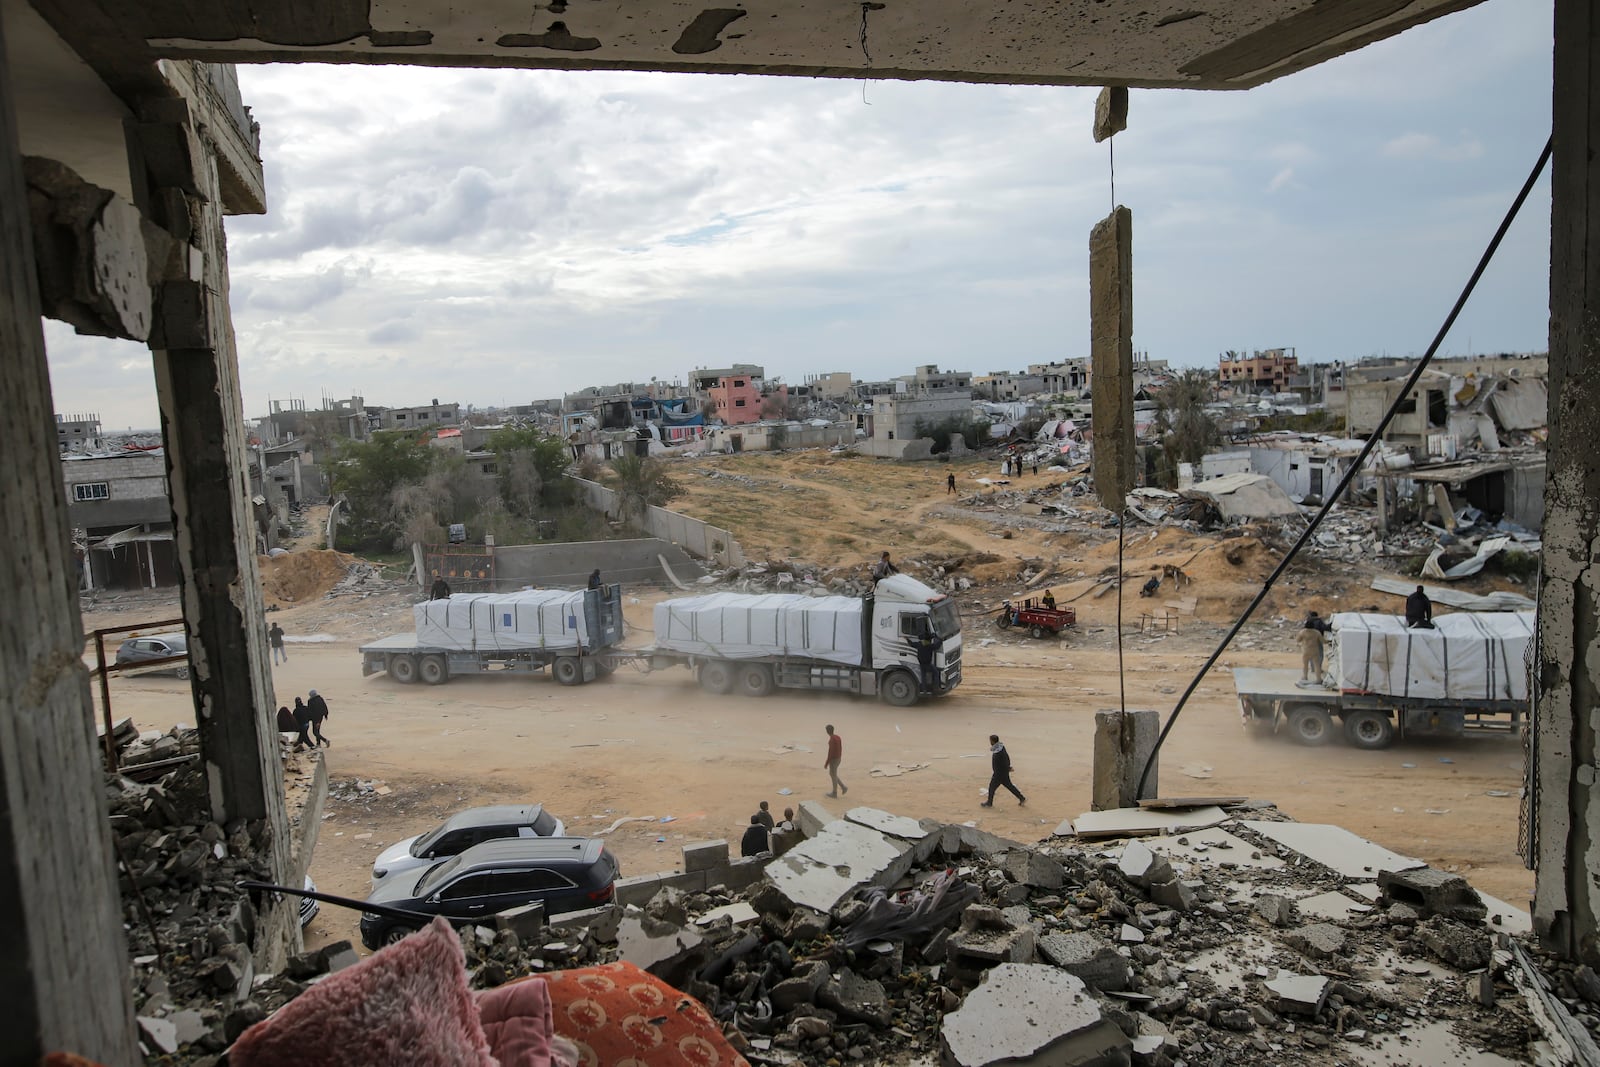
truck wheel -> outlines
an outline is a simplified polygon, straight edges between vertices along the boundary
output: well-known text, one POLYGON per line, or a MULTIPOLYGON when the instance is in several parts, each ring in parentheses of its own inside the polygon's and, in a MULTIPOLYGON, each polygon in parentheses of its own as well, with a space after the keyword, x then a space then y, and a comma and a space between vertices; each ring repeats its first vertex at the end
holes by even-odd
POLYGON ((412 684, 417 678, 417 661, 409 655, 396 655, 389 658, 387 668, 390 677, 399 684, 412 684))
POLYGON ((730 693, 735 683, 734 672, 729 664, 719 661, 710 661, 699 667, 699 682, 706 691, 719 695, 730 693))
POLYGON ((583 677, 582 665, 576 656, 560 656, 555 659, 552 665, 552 675, 558 683, 565 686, 572 686, 581 684, 583 677))
POLYGON ((1294 740, 1303 745, 1310 746, 1319 746, 1327 744, 1333 736, 1333 725, 1330 714, 1323 708, 1312 705, 1300 705, 1290 710, 1288 717, 1289 731, 1294 740))
POLYGON ((1376 750, 1387 748, 1393 743, 1395 733, 1394 724, 1387 714, 1374 710, 1361 710, 1345 714, 1344 719, 1344 731, 1346 739, 1351 746, 1361 749, 1376 750))
POLYGON ((1045 628, 1038 624, 1033 624, 1030 628, 1029 632, 1031 637, 1035 639, 1043 639, 1046 633, 1045 628))
POLYGON ((437 655, 428 655, 422 657, 418 665, 418 675, 423 682, 430 685, 436 685, 443 684, 449 678, 448 669, 444 657, 437 655))
POLYGON ((756 698, 768 696, 774 689, 773 677, 767 666, 762 664, 750 664, 741 668, 738 674, 737 688, 740 695, 756 698))
POLYGON ((920 695, 918 682, 906 671, 896 671, 888 676, 883 682, 880 688, 880 695, 885 702, 898 707, 910 707, 917 703, 920 695))

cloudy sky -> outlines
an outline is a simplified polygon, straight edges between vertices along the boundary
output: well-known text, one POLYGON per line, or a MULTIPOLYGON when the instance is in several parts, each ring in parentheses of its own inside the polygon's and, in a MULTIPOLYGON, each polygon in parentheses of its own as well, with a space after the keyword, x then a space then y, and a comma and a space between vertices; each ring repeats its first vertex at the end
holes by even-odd
MULTIPOLYGON (((1107 146, 1092 143, 1093 90, 714 76, 301 66, 241 67, 240 85, 261 126, 270 213, 228 220, 233 303, 247 416, 264 414, 271 399, 365 396, 368 403, 518 404, 590 385, 685 378, 690 369, 752 361, 790 382, 837 369, 868 379, 894 377, 926 362, 981 373, 1088 354, 1087 234, 1113 203, 1107 146)), ((1128 130, 1115 139, 1115 200, 1134 212, 1134 347, 1181 365, 1213 364, 1221 350, 1294 346, 1304 361, 1422 352, 1549 134, 1550 6, 1530 0, 1493 1, 1248 93, 1133 91, 1128 130)), ((1448 341, 1448 353, 1544 350, 1547 326, 1549 183, 1542 183, 1448 341)), ((57 410, 99 412, 109 429, 157 424, 150 360, 142 346, 82 338, 47 323, 57 410)))

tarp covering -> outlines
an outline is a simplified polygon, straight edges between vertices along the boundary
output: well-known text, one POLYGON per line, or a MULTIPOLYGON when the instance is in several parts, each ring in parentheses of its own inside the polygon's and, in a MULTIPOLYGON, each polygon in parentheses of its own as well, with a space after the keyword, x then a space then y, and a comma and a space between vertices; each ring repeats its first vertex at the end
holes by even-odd
POLYGON ((1526 658, 1534 633, 1534 612, 1505 613, 1456 613, 1434 617, 1435 629, 1408 629, 1402 617, 1359 613, 1335 613, 1331 619, 1336 649, 1334 658, 1335 684, 1338 689, 1418 699, 1521 701, 1528 700, 1528 672, 1526 658))
POLYGON ((795 594, 756 595, 721 593, 663 601, 654 608, 655 643, 663 649, 735 660, 771 656, 803 657, 856 666, 862 662, 862 600, 850 597, 811 597, 795 594))
POLYGON ((1246 473, 1235 473, 1195 483, 1192 487, 1183 491, 1182 496, 1204 498, 1213 503, 1225 519, 1247 519, 1300 515, 1299 509, 1277 483, 1265 475, 1246 473))
POLYGON ((1491 396, 1490 402, 1494 419, 1505 430, 1533 430, 1547 426, 1548 412, 1548 393, 1544 382, 1529 377, 1505 380, 1491 396))
POLYGON ((460 650, 564 649, 591 646, 590 624, 585 608, 586 591, 546 590, 527 590, 513 593, 455 594, 446 599, 426 601, 413 606, 417 645, 460 650))

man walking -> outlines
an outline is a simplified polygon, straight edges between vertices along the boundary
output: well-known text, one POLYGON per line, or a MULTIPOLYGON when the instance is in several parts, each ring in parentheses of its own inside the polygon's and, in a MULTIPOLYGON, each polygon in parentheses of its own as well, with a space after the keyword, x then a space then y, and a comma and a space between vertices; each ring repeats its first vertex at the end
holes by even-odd
POLYGON ((1026 799, 1010 780, 1011 762, 1006 748, 997 735, 991 734, 989 738, 991 746, 992 775, 988 790, 988 799, 980 806, 992 808, 996 790, 1002 786, 1011 792, 1019 800, 1019 806, 1025 805, 1026 799))
POLYGON ((836 733, 833 725, 827 724, 825 729, 829 739, 827 753, 825 760, 825 766, 829 773, 833 789, 827 796, 833 798, 848 792, 848 788, 840 779, 837 773, 839 765, 842 759, 842 738, 836 733))
POLYGON ((330 716, 329 710, 326 702, 323 697, 319 695, 317 690, 311 688, 307 705, 316 741, 316 747, 326 746, 331 747, 331 742, 324 737, 321 730, 321 723, 330 716))
POLYGON ((311 711, 302 698, 296 696, 292 715, 298 734, 293 747, 293 751, 298 752, 308 748, 313 749, 317 747, 316 743, 312 740, 309 732, 312 724, 311 711))
POLYGON ((286 651, 284 647, 284 631, 275 620, 271 625, 268 633, 272 654, 273 665, 277 665, 280 661, 286 663, 287 659, 286 651))

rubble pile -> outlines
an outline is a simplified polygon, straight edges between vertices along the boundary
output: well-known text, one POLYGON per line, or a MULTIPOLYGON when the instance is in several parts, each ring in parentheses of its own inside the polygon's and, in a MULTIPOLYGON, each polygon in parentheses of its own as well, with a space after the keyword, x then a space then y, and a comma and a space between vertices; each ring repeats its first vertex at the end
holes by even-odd
POLYGON ((376 595, 411 591, 413 587, 405 580, 385 577, 382 567, 358 560, 349 563, 345 575, 323 594, 325 599, 354 596, 365 598, 376 595))

